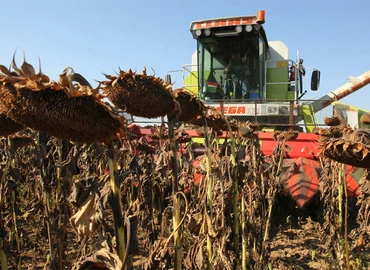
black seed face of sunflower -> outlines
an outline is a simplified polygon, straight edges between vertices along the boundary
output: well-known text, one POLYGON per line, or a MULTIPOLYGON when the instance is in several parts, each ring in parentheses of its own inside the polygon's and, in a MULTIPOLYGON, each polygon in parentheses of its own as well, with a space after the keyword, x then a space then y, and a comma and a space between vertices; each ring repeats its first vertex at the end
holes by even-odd
POLYGON ((7 103, 8 115, 18 123, 31 128, 56 137, 81 143, 104 142, 117 134, 120 128, 120 122, 116 119, 90 96, 68 98, 66 94, 62 91, 55 91, 50 89, 46 89, 41 91, 31 91, 27 89, 21 89, 15 90, 16 94, 14 94, 14 88, 9 87, 7 95, 7 103))
POLYGON ((0 136, 7 136, 15 133, 19 131, 24 129, 25 128, 21 125, 15 122, 4 114, 0 114, 0 136))

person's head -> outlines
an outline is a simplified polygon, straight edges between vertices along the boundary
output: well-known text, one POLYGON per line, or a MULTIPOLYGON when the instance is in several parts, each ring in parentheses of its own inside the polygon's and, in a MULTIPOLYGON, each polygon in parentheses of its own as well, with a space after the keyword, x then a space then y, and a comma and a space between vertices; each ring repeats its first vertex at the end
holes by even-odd
POLYGON ((235 61, 239 61, 241 57, 240 52, 238 51, 233 51, 231 55, 232 60, 235 61))

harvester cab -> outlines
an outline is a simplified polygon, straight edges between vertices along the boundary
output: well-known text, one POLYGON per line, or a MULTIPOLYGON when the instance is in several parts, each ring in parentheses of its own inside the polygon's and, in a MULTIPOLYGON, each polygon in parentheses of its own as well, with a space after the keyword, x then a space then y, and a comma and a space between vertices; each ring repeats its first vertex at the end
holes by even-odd
MULTIPOLYGON (((261 9, 256 15, 233 17, 196 21, 191 23, 190 28, 193 38, 197 40, 197 48, 190 71, 184 82, 184 87, 192 92, 208 106, 212 106, 225 115, 236 118, 241 121, 249 121, 258 122, 261 127, 267 127, 275 129, 286 129, 294 127, 302 118, 298 116, 297 104, 307 91, 303 89, 303 77, 306 73, 302 59, 297 55, 297 60, 291 60, 288 56, 288 47, 281 41, 268 42, 263 26, 265 19, 265 12, 261 9), (239 54, 239 59, 235 61, 233 54, 239 54), (235 65, 240 65, 235 69, 235 65)), ((320 74, 319 70, 313 70, 311 78, 311 90, 317 90, 320 82, 320 74)))

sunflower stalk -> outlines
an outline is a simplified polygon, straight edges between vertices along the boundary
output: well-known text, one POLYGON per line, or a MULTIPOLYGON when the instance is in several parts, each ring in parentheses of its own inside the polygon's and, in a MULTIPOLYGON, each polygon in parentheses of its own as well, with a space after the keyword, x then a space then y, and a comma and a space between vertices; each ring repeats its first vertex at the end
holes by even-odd
POLYGON ((17 251, 17 269, 20 270, 21 268, 21 249, 20 242, 18 225, 16 211, 16 185, 13 181, 14 186, 12 189, 11 195, 12 197, 12 210, 13 214, 14 232, 14 236, 16 241, 17 251))
MULTIPOLYGON (((56 257, 56 253, 54 248, 54 244, 55 239, 54 235, 52 231, 52 227, 50 215, 51 210, 50 201, 50 195, 45 186, 46 180, 46 175, 47 175, 45 166, 43 165, 41 170, 39 179, 42 191, 42 195, 44 207, 45 215, 45 220, 48 238, 49 250, 50 256, 48 260, 53 266, 56 257)), ((43 160, 43 158, 45 155, 44 151, 46 151, 47 139, 46 134, 38 132, 37 145, 38 143, 39 163, 44 164, 43 160)))
MULTIPOLYGON (((1 172, 0 194, 0 212, 4 211, 3 210, 4 200, 4 192, 6 183, 6 175, 8 171, 9 164, 7 163, 4 168, 1 172)), ((6 249, 5 236, 2 241, 1 240, 2 246, 0 246, 0 259, 1 263, 0 265, 2 270, 8 270, 8 263, 6 249)), ((3 223, 3 219, 0 219, 0 225, 1 223, 0 229, 5 231, 4 228, 3 223)))
MULTIPOLYGON (((346 261, 347 269, 349 270, 350 268, 349 250, 348 233, 348 196, 346 184, 346 181, 343 181, 344 188, 345 206, 345 210, 344 223, 345 221, 344 227, 344 231, 345 249, 346 261)), ((342 166, 344 167, 344 163, 342 166)))
MULTIPOLYGON (((237 174, 236 151, 236 142, 230 125, 226 117, 223 116, 223 119, 227 127, 230 136, 229 136, 231 143, 230 147, 231 149, 231 154, 230 156, 232 168, 233 184, 233 213, 234 217, 233 221, 234 245, 235 254, 238 254, 239 248, 239 210, 238 212, 239 207, 239 203, 238 199, 239 195, 239 186, 237 174)), ((240 262, 239 256, 236 256, 235 263, 236 270, 239 266, 240 262)))
POLYGON ((181 210, 181 202, 178 196, 179 189, 178 182, 178 159, 177 157, 178 147, 174 132, 175 128, 176 120, 175 118, 168 122, 169 133, 170 145, 172 153, 171 157, 172 169, 172 178, 173 212, 173 225, 174 233, 175 263, 175 269, 177 270, 182 269, 182 254, 181 231, 177 228, 180 226, 181 216, 180 218, 181 210))
POLYGON ((151 172, 150 176, 151 190, 151 210, 150 208, 151 214, 152 223, 151 221, 152 240, 151 238, 153 244, 157 238, 155 233, 156 229, 155 221, 156 219, 156 210, 155 212, 156 206, 155 186, 155 179, 153 174, 151 172))
MULTIPOLYGON (((252 152, 251 150, 252 157, 251 162, 252 160, 252 175, 253 179, 254 187, 259 187, 262 185, 259 181, 257 173, 258 172, 257 153, 257 151, 255 143, 255 137, 253 136, 251 140, 252 152)), ((260 202, 260 197, 261 193, 259 191, 258 196, 255 200, 251 201, 249 206, 252 212, 251 217, 252 217, 256 216, 255 211, 257 208, 255 204, 257 202, 255 201, 260 202)), ((255 237, 254 236, 253 243, 253 253, 257 255, 257 241, 261 238, 255 237)), ((252 195, 251 193, 250 199, 252 200, 252 195)))
MULTIPOLYGON (((17 249, 16 260, 16 266, 18 270, 22 269, 21 268, 21 249, 19 233, 17 218, 17 216, 16 211, 17 213, 16 204, 17 200, 16 199, 16 192, 17 186, 16 182, 12 179, 8 179, 7 185, 11 191, 11 198, 12 212, 13 224, 14 236, 16 244, 17 249)), ((9 149, 13 149, 13 145, 12 142, 13 141, 8 138, 7 140, 6 147, 9 147, 9 149)), ((10 160, 10 166, 14 168, 16 167, 15 160, 16 159, 12 158, 10 160)))
POLYGON ((43 200, 45 211, 45 215, 46 219, 45 221, 47 229, 48 240, 50 256, 50 262, 54 262, 55 258, 55 251, 53 247, 55 238, 53 236, 52 232, 52 228, 50 220, 50 208, 49 197, 50 197, 45 187, 44 180, 45 182, 45 177, 44 175, 40 177, 40 182, 42 190, 43 196, 43 200))
POLYGON ((243 270, 247 270, 247 257, 246 259, 247 252, 247 248, 246 229, 246 222, 245 215, 246 211, 245 204, 245 198, 244 193, 243 196, 241 198, 241 224, 242 244, 242 268, 243 270))
POLYGON ((260 255, 260 261, 261 263, 264 255, 266 243, 268 239, 272 213, 273 208, 277 192, 278 186, 280 182, 280 177, 279 175, 281 171, 284 157, 285 139, 282 139, 284 140, 278 142, 277 154, 278 154, 279 159, 277 163, 276 172, 275 170, 273 176, 274 174, 275 179, 273 185, 271 195, 268 202, 269 203, 268 208, 267 217, 265 225, 265 229, 263 238, 261 254, 260 255))
POLYGON ((343 174, 344 164, 339 164, 338 173, 338 197, 337 195, 338 201, 338 227, 339 239, 341 239, 341 237, 343 230, 343 184, 343 174))
MULTIPOLYGON (((210 216, 210 220, 212 220, 213 212, 213 185, 214 185, 212 176, 211 178, 210 176, 211 168, 211 146, 209 137, 206 117, 204 113, 202 113, 202 117, 204 132, 204 136, 206 151, 206 170, 207 196, 206 211, 209 213, 205 213, 210 216)), ((207 237, 207 241, 208 263, 208 267, 209 269, 213 269, 212 265, 213 251, 213 246, 212 242, 213 242, 211 237, 208 232, 207 237)), ((207 225, 210 226, 211 224, 207 225)))
MULTIPOLYGON (((239 184, 237 180, 237 172, 235 148, 235 140, 230 126, 226 119, 225 120, 226 124, 227 124, 230 136, 231 144, 231 154, 230 156, 232 165, 233 181, 233 212, 234 216, 233 223, 234 229, 233 227, 234 239, 234 245, 235 253, 238 254, 239 248, 239 203, 238 199, 239 195, 239 184)), ((239 256, 237 256, 235 266, 239 268, 240 261, 239 256)))
POLYGON ((2 270, 8 270, 7 257, 7 256, 3 249, 1 247, 0 249, 0 259, 1 263, 0 265, 2 270))
MULTIPOLYGON (((108 154, 109 169, 111 192, 111 205, 113 213, 116 241, 116 251, 121 261, 123 262, 125 254, 125 235, 123 219, 122 215, 121 202, 121 195, 120 191, 118 175, 117 170, 117 152, 114 145, 113 141, 111 140, 109 145, 108 154)), ((123 265, 123 269, 127 270, 125 265, 123 265)))
MULTIPOLYGON (((64 246, 65 240, 65 233, 66 227, 62 222, 64 221, 63 216, 65 216, 64 213, 61 213, 60 202, 61 197, 62 173, 62 168, 61 166, 57 166, 56 171, 56 185, 55 204, 55 208, 58 214, 58 221, 57 228, 58 226, 58 231, 60 231, 60 237, 58 237, 59 245, 58 249, 59 261, 59 269, 63 269, 64 246)), ((58 162, 60 164, 62 164, 63 158, 63 154, 62 141, 58 140, 57 148, 58 162)), ((64 212, 66 212, 66 210, 64 205, 64 212)))
MULTIPOLYGON (((152 217, 153 223, 152 221, 153 243, 154 243, 157 237, 155 221, 157 219, 156 214, 156 200, 158 200, 158 198, 156 198, 156 183, 155 176, 152 172, 150 175, 151 179, 152 191, 151 190, 152 198, 152 211, 153 219, 152 217)), ((166 129, 166 125, 165 122, 164 117, 161 117, 161 125, 159 131, 160 136, 159 141, 159 146, 161 150, 162 148, 164 143, 162 137, 166 129)), ((162 207, 164 206, 161 203, 157 204, 157 211, 160 213, 164 212, 163 211, 162 207)), ((154 160, 154 156, 152 155, 153 160, 154 160)))
MULTIPOLYGON (((60 201, 61 191, 61 184, 62 170, 61 166, 57 166, 56 169, 56 184, 55 203, 55 207, 58 212, 60 210, 59 199, 60 201)), ((61 144, 61 140, 58 140, 57 149, 58 163, 61 164, 63 160, 62 155, 63 153, 61 144)), ((60 226, 61 218, 60 214, 59 216, 58 222, 58 226, 60 226)))

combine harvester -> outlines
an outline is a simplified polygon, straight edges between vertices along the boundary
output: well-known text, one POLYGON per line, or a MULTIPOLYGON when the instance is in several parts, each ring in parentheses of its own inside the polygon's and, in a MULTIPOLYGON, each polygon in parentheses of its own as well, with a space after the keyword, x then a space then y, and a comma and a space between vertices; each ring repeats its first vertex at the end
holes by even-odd
MULTIPOLYGON (((263 154, 268 160, 277 144, 273 133, 277 131, 294 130, 299 131, 298 137, 294 140, 286 142, 292 148, 284 162, 285 171, 281 177, 281 182, 299 207, 306 207, 319 190, 320 164, 318 135, 312 132, 317 127, 325 127, 324 121, 325 117, 330 117, 333 113, 332 103, 340 100, 370 83, 370 70, 358 77, 353 77, 345 84, 320 98, 308 100, 302 98, 308 93, 304 88, 303 77, 308 75, 297 52, 297 60, 290 59, 288 55, 288 48, 282 41, 268 41, 263 25, 265 21, 265 12, 261 9, 256 15, 221 18, 191 22, 190 30, 193 37, 197 42, 197 49, 193 56, 192 64, 183 66, 182 74, 183 78, 183 89, 190 91, 208 106, 213 107, 226 116, 234 118, 241 122, 249 121, 259 124, 258 136, 260 140, 263 154), (244 78, 237 78, 225 71, 232 53, 236 50, 240 53, 242 62, 247 65, 250 71, 244 78), (248 82, 243 85, 244 79, 248 82)), ((361 174, 357 169, 346 165, 347 171, 346 177, 349 194, 353 196, 358 196, 358 181, 361 174)), ((320 71, 316 69, 309 70, 311 91, 318 90, 320 82, 320 71)), ((146 135, 150 133, 149 129, 141 128, 135 131, 139 135, 146 135)), ((187 130, 191 136, 198 136, 194 130, 187 130)), ((171 81, 171 71, 167 76, 167 81, 171 81)))

